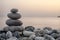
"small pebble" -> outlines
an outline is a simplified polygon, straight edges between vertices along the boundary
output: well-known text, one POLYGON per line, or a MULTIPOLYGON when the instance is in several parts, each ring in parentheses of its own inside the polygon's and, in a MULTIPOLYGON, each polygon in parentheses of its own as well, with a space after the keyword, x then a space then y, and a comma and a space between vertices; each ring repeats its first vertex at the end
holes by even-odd
POLYGON ((20 35, 18 31, 17 31, 13 33, 13 36, 17 38, 20 38, 20 35))
POLYGON ((25 36, 29 36, 28 37, 36 33, 29 31, 23 31, 23 35, 25 36))
POLYGON ((35 40, 45 40, 44 37, 36 37, 35 40))
POLYGON ((7 39, 12 37, 12 32, 10 31, 9 30, 6 34, 7 39))
POLYGON ((29 26, 25 27, 25 30, 28 31, 32 31, 32 32, 36 29, 32 26, 29 26))
POLYGON ((12 37, 8 39, 6 40, 17 40, 17 38, 16 37, 12 37))

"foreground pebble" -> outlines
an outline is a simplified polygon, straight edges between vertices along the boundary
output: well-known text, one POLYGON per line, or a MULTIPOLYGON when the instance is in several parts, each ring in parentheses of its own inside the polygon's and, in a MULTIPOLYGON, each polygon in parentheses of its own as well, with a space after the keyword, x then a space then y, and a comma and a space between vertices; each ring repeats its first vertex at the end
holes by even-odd
POLYGON ((30 37, 28 36, 35 34, 34 32, 27 31, 23 31, 23 35, 26 36, 30 37))
POLYGON ((16 37, 12 37, 8 39, 6 40, 17 40, 17 38, 16 37))
POLYGON ((44 37, 36 37, 35 40, 44 40, 44 37))

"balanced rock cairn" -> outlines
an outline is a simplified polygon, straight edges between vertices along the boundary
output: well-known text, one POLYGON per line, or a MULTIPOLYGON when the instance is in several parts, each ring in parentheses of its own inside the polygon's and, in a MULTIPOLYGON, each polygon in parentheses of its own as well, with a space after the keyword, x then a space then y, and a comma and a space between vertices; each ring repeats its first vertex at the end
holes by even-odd
POLYGON ((7 20, 6 23, 8 26, 9 27, 5 27, 4 30, 7 31, 13 31, 11 32, 18 31, 22 31, 23 29, 22 25, 23 23, 19 20, 17 19, 21 18, 21 16, 18 12, 17 14, 18 10, 19 9, 13 9, 10 11, 12 12, 7 15, 9 17, 7 18, 11 18, 7 20))
POLYGON ((19 11, 17 9, 13 9, 12 8, 11 13, 8 14, 8 17, 11 18, 7 20, 6 23, 8 26, 21 26, 22 24, 23 23, 19 20, 17 19, 21 18, 21 15, 17 13, 19 11))
POLYGON ((8 26, 3 28, 3 30, 0 30, 0 40, 60 40, 60 31, 53 29, 49 27, 46 27, 42 29, 38 28, 36 29, 32 26, 28 26, 24 28, 22 25, 23 23, 19 20, 17 19, 21 18, 21 16, 18 12, 17 14, 18 10, 19 9, 13 9, 12 8, 11 13, 8 14, 8 18, 11 18, 7 20, 6 23, 8 26))

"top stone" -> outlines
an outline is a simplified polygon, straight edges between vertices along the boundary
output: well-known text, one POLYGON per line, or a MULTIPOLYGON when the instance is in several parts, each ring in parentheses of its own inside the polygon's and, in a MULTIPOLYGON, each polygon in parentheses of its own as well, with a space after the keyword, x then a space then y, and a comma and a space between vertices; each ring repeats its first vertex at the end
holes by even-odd
POLYGON ((18 10, 19 9, 11 9, 11 14, 10 12, 7 16, 11 19, 17 20, 17 19, 21 18, 21 16, 18 12, 17 14, 18 10))
POLYGON ((18 9, 11 9, 11 12, 14 13, 18 12, 18 9))

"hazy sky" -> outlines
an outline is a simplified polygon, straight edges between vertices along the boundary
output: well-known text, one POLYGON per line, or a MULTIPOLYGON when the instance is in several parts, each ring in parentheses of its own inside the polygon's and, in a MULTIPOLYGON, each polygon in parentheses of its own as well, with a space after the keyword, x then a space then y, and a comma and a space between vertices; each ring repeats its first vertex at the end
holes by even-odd
POLYGON ((19 13, 20 12, 22 16, 27 17, 33 17, 31 16, 36 17, 55 17, 60 15, 60 0, 0 0, 0 16, 3 16, 1 15, 6 16, 7 13, 9 13, 9 10, 13 8, 15 8, 19 9, 19 13))

